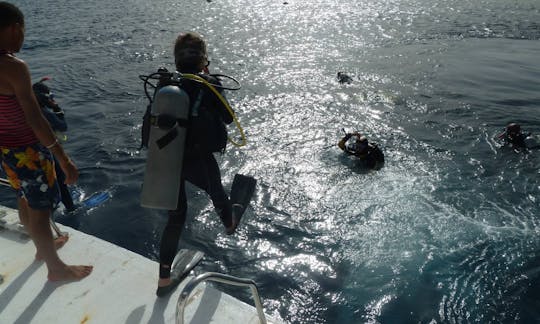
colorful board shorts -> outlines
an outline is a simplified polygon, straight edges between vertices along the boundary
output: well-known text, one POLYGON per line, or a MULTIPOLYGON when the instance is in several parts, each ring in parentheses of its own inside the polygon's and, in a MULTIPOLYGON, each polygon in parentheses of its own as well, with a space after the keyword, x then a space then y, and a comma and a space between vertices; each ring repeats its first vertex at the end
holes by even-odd
POLYGON ((53 157, 49 150, 37 142, 36 144, 14 148, 0 147, 2 167, 5 172, 12 187, 16 189, 19 197, 26 199, 30 208, 40 210, 56 208, 60 201, 60 192, 56 177, 53 157))

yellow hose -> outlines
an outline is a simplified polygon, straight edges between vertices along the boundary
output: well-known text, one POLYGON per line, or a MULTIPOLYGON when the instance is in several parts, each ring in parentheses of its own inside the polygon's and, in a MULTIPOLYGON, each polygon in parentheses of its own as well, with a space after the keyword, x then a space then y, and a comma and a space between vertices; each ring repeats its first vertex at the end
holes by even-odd
POLYGON ((228 103, 222 95, 217 91, 213 85, 203 78, 197 75, 193 74, 181 74, 182 77, 193 80, 201 82, 207 86, 219 99, 227 110, 233 119, 235 125, 239 131, 241 136, 241 142, 239 143, 235 142, 229 135, 228 140, 235 146, 240 147, 245 146, 247 141, 243 130, 234 112, 228 103))

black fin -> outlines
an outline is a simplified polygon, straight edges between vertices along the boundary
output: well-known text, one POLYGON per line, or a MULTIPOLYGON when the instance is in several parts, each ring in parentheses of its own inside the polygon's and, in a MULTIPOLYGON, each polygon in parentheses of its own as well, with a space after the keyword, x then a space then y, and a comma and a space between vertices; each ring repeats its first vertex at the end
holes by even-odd
POLYGON ((233 181, 231 188, 230 201, 231 199, 233 217, 236 221, 236 225, 239 223, 241 218, 249 204, 252 197, 255 191, 257 181, 254 177, 238 174, 236 174, 233 181))

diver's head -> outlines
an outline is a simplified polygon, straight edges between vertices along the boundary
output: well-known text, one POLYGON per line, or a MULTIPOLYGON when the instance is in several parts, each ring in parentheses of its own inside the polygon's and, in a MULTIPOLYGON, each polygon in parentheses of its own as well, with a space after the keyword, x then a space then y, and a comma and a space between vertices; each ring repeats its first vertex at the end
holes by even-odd
POLYGON ((367 152, 369 143, 366 137, 362 135, 358 134, 354 134, 351 138, 349 142, 350 143, 348 147, 351 151, 362 154, 367 152))
POLYGON ((32 87, 33 91, 37 94, 50 94, 50 88, 42 82, 46 80, 41 80, 41 81, 34 83, 32 87))
POLYGON ((507 135, 512 136, 513 136, 517 135, 521 133, 521 128, 519 124, 515 123, 511 123, 507 125, 506 130, 507 135))
POLYGON ((40 106, 48 106, 55 105, 54 96, 50 89, 44 82, 50 79, 49 77, 45 77, 38 82, 37 82, 32 85, 32 88, 40 106))
POLYGON ((0 50, 4 50, 10 52, 18 52, 22 47, 24 40, 25 26, 23 13, 14 5, 8 2, 0 1, 0 50))
POLYGON ((358 149, 359 147, 359 152, 361 152, 362 153, 367 151, 368 149, 368 143, 369 145, 367 138, 364 136, 360 136, 357 141, 358 149))
POLYGON ((194 32, 187 32, 179 35, 176 40, 174 48, 174 53, 176 69, 180 72, 189 73, 197 73, 204 70, 209 64, 206 46, 205 42, 200 35, 194 32))

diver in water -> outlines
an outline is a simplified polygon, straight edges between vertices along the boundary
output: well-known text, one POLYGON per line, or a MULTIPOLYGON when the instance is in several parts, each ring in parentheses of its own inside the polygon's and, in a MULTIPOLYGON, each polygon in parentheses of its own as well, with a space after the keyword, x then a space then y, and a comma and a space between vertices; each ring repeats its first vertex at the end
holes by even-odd
POLYGON ((363 162, 365 166, 371 169, 379 169, 383 166, 384 162, 384 155, 378 146, 374 143, 370 143, 367 138, 358 132, 354 132, 352 133, 348 133, 342 138, 338 144, 338 147, 348 154, 359 158, 363 162))
POLYGON ((344 83, 349 84, 353 82, 353 80, 350 76, 343 72, 338 72, 337 75, 337 79, 339 83, 344 84, 344 83))
POLYGON ((44 115, 49 122, 53 131, 58 132, 63 132, 67 131, 67 124, 65 120, 64 112, 56 102, 54 99, 54 95, 49 88, 44 82, 51 79, 48 77, 43 77, 40 81, 33 84, 32 88, 44 115))
MULTIPOLYGON (((65 119, 64 112, 56 102, 53 94, 48 86, 44 82, 51 79, 47 77, 43 77, 39 82, 34 83, 32 87, 35 96, 41 109, 43 114, 49 123, 53 131, 56 133, 57 137, 62 137, 61 133, 67 131, 67 124, 65 119)), ((65 175, 61 168, 59 163, 55 160, 55 169, 61 194, 61 200, 67 211, 73 211, 75 207, 72 197, 67 185, 64 183, 65 175)))
POLYGON ((511 123, 506 126, 504 131, 500 134, 498 136, 499 139, 504 141, 505 143, 511 145, 515 149, 519 150, 523 149, 527 149, 527 145, 525 139, 532 134, 528 133, 524 134, 521 129, 520 125, 516 123, 511 123))

